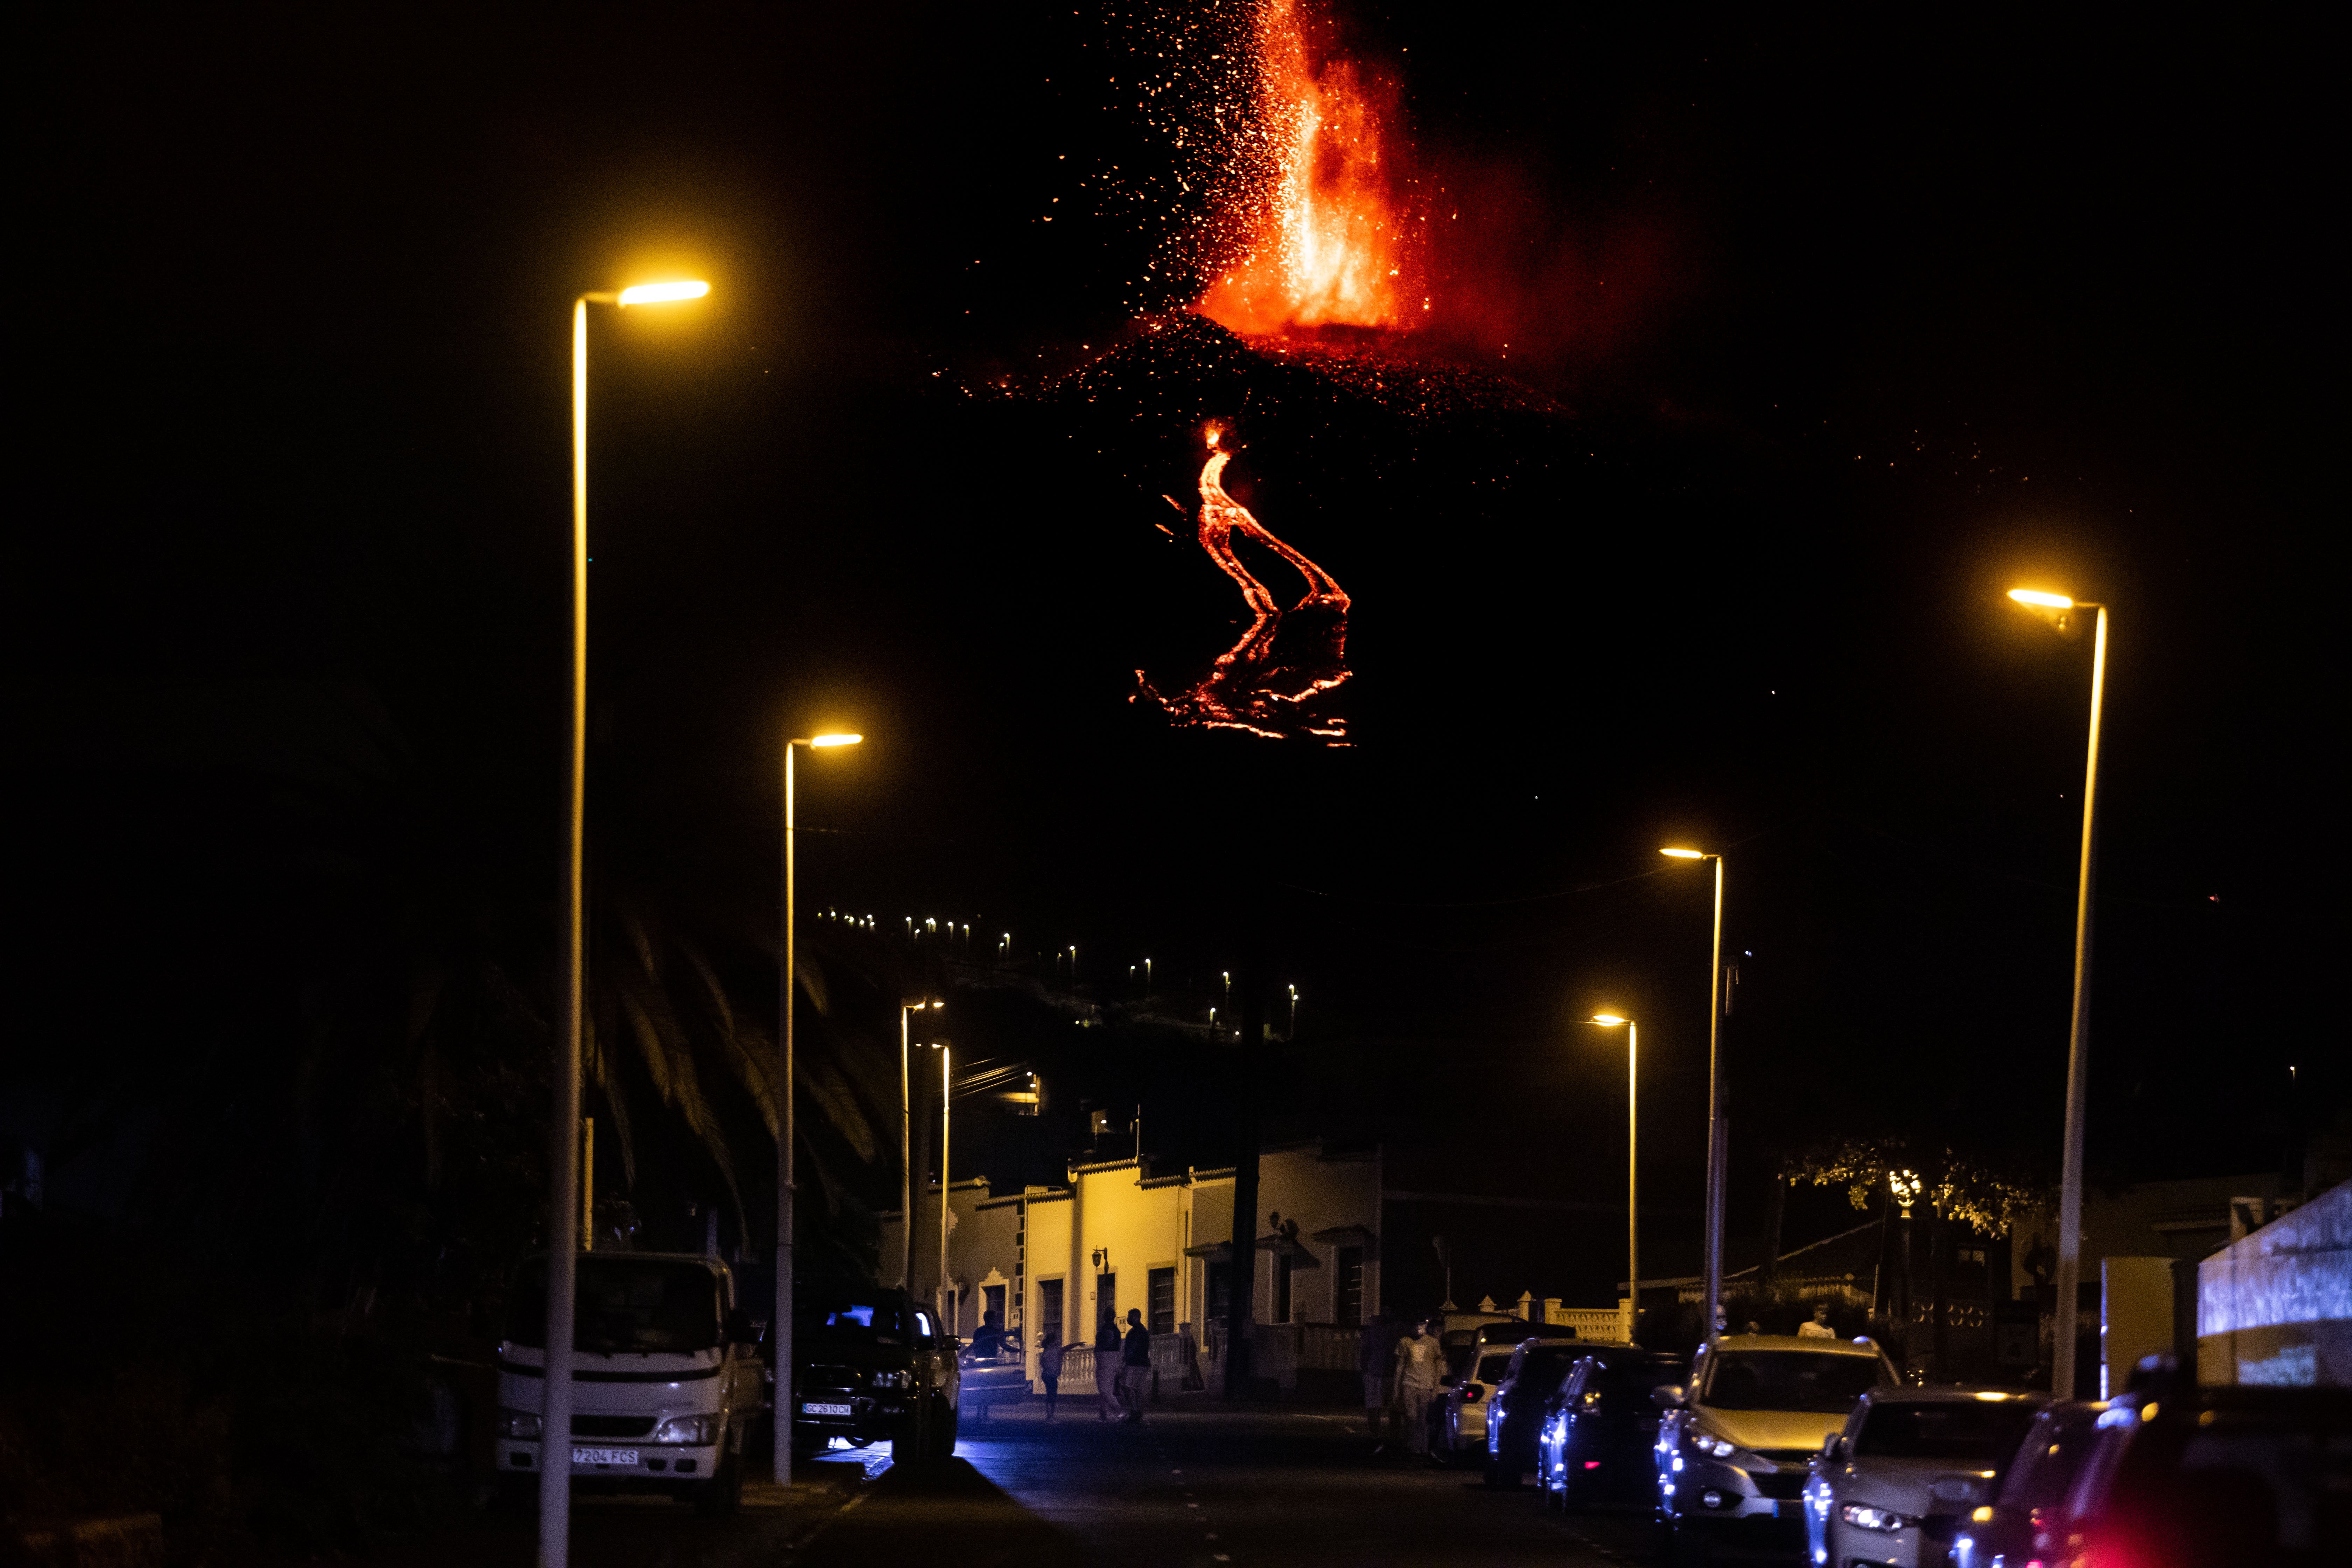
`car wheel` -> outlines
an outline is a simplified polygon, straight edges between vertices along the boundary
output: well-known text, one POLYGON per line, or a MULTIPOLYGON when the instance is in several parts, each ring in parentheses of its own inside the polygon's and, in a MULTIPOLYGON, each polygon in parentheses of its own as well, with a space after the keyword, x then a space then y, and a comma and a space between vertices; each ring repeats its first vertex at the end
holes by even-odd
POLYGON ((959 1435, 959 1408, 941 1399, 936 1407, 932 1426, 935 1440, 932 1458, 941 1460, 952 1458, 959 1435))
POLYGON ((931 1438, 930 1409, 928 1404, 907 1413, 892 1440, 892 1457, 894 1464, 914 1466, 924 1462, 929 1456, 931 1438))
POLYGON ((1713 1542, 1706 1528, 1689 1521, 1670 1518, 1668 1524, 1668 1545, 1664 1556, 1665 1561, 1675 1568, 1701 1568, 1714 1561, 1713 1542))

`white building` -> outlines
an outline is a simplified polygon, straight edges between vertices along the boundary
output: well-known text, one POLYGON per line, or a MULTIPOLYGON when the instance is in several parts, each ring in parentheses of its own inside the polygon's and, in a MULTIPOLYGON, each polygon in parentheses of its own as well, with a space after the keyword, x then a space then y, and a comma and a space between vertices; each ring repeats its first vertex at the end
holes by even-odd
MULTIPOLYGON (((1069 1343, 1087 1342, 1103 1319, 1123 1324, 1129 1309, 1139 1310, 1155 1334, 1189 1323, 1204 1347, 1222 1321, 1234 1276, 1231 1244, 1235 1173, 1230 1169, 1154 1174, 1146 1160, 1129 1159, 1070 1165, 1067 1186, 995 1196, 985 1177, 950 1184, 946 1271, 953 1301, 940 1289, 939 1188, 918 1194, 911 1291, 940 1302, 942 1316, 966 1338, 989 1318, 1019 1334, 1034 1380, 1036 1350, 1048 1332, 1069 1343)), ((1248 1271, 1255 1324, 1329 1326, 1346 1336, 1381 1310, 1379 1233, 1382 1187, 1380 1152, 1327 1153, 1318 1143, 1265 1149, 1261 1154, 1257 1238, 1248 1271)), ((899 1278, 904 1244, 901 1215, 883 1215, 880 1273, 885 1281, 899 1278)))

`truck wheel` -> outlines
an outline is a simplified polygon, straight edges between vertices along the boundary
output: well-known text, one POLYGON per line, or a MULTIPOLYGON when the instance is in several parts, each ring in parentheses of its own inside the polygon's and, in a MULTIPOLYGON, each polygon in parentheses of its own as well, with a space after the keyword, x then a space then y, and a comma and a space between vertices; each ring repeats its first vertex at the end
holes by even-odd
POLYGON ((932 1427, 935 1442, 932 1457, 940 1461, 952 1458, 959 1434, 959 1408, 941 1400, 935 1407, 932 1427))
POLYGON ((693 1500, 698 1511, 707 1516, 726 1517, 737 1511, 740 1502, 742 1474, 741 1462, 738 1455, 727 1454, 722 1457, 717 1472, 696 1491, 693 1500))

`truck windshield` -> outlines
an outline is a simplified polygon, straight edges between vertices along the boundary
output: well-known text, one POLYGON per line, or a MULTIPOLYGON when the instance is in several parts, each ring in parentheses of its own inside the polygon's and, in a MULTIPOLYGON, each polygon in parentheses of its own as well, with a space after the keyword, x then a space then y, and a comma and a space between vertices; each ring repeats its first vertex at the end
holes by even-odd
POLYGON ((800 1337, 841 1342, 898 1345, 906 1341, 901 1306, 890 1297, 877 1295, 803 1297, 795 1312, 796 1331, 800 1337))
POLYGON ((1880 1375, 1878 1358, 1867 1355, 1790 1351, 1743 1352, 1719 1352, 1711 1358, 1706 1391, 1700 1403, 1718 1409, 1837 1414, 1850 1412, 1862 1394, 1878 1385, 1880 1375))
MULTIPOLYGON (((717 1279, 709 1268, 695 1263, 614 1257, 583 1256, 578 1259, 574 1350, 600 1353, 685 1353, 718 1348, 723 1329, 717 1279)), ((545 1342, 546 1264, 534 1259, 521 1268, 511 1294, 507 1338, 516 1344, 542 1349, 545 1342)))
POLYGON ((1937 1460, 1990 1470, 2006 1462, 2036 1412, 2022 1401, 1990 1403, 1936 1402, 1874 1404, 1856 1438, 1855 1457, 1937 1460))

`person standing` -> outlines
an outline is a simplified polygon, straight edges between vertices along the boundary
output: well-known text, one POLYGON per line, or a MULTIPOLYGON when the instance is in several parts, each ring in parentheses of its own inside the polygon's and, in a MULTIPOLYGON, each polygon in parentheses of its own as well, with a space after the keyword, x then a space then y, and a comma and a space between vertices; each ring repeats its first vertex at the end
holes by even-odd
POLYGON ((1055 1415, 1058 1394, 1058 1384, 1062 1373, 1065 1352, 1057 1333, 1047 1333, 1044 1337, 1040 1351, 1039 1368, 1047 1406, 1046 1418, 1051 1421, 1055 1415))
POLYGON ((1444 1364, 1442 1349, 1427 1321, 1414 1324, 1410 1337, 1399 1340, 1394 1358, 1397 1403, 1410 1451, 1425 1458, 1429 1453, 1428 1405, 1438 1388, 1444 1364))
POLYGON ((1205 1383, 1199 1363, 1199 1344, 1188 1321, 1178 1325, 1177 1346, 1182 1367, 1181 1388, 1188 1392, 1205 1389, 1205 1383))
POLYGON ((1127 1405, 1126 1419, 1132 1424, 1142 1422, 1151 1371, 1150 1332, 1143 1324, 1139 1310, 1130 1309, 1128 1315, 1129 1326, 1121 1350, 1121 1394, 1127 1405))
POLYGON ((1826 1339, 1836 1338, 1835 1332, 1829 1323, 1830 1309, 1826 1302, 1817 1304, 1811 1321, 1800 1326, 1797 1331, 1798 1337, 1826 1339))
POLYGON ((1094 1368, 1098 1398, 1098 1421, 1108 1422, 1121 1419, 1123 1413, 1119 1384, 1121 1342, 1114 1317, 1106 1312, 1098 1321, 1098 1329, 1094 1346, 1094 1368))

